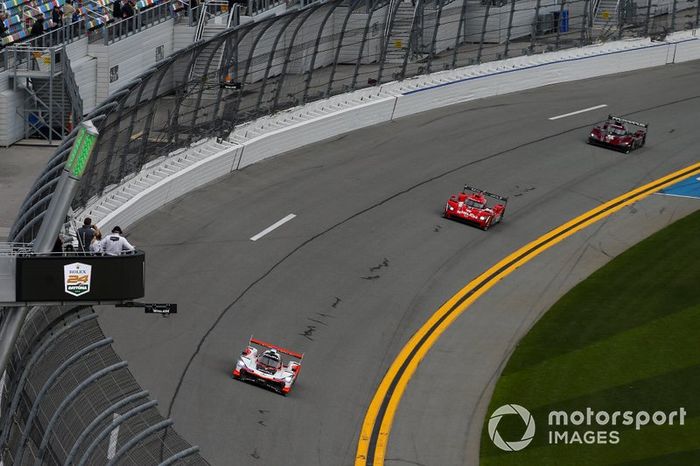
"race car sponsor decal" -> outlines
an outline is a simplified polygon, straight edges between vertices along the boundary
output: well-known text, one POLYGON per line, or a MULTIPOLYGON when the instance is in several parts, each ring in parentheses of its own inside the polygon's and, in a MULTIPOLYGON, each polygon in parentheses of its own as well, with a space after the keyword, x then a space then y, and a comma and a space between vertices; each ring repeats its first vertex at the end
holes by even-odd
POLYGON ((66 293, 77 297, 90 292, 91 276, 91 265, 79 263, 72 263, 64 266, 64 289, 66 293))

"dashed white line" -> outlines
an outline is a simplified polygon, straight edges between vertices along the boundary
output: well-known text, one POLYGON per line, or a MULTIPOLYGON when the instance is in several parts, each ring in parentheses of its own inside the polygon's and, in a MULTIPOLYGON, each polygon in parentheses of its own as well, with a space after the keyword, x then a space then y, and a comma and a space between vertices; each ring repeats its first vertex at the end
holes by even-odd
MULTIPOLYGON (((109 460, 113 459, 116 453, 116 450, 119 432, 119 425, 111 431, 110 436, 107 454, 107 459, 109 460)), ((118 419, 119 415, 115 412, 113 415, 113 421, 118 419)))
POLYGON ((602 108, 607 107, 607 105, 605 104, 595 106, 576 111, 569 113, 556 116, 548 118, 550 119, 548 120, 555 120, 575 115, 602 108))
POLYGON ((296 217, 296 214, 290 214, 275 223, 259 233, 249 239, 252 241, 256 241, 280 226, 296 217))

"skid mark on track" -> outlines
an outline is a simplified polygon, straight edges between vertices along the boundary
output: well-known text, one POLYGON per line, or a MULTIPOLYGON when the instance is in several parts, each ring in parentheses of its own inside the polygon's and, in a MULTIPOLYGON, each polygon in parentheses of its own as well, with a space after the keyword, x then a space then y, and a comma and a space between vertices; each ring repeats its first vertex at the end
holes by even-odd
MULTIPOLYGON (((308 320, 322 326, 328 326, 328 323, 322 319, 332 319, 336 317, 330 313, 326 312, 317 312, 313 315, 318 316, 320 318, 312 317, 307 317, 307 321, 308 320)), ((307 325, 306 329, 298 334, 304 337, 310 341, 314 341, 312 337, 319 327, 316 325, 307 325)), ((334 296, 334 300, 335 300, 331 306, 332 309, 336 309, 341 300, 340 298, 334 296)))
POLYGON ((386 258, 384 258, 382 262, 379 265, 375 266, 369 268, 370 272, 373 272, 381 269, 385 267, 388 267, 389 263, 389 260, 386 258))

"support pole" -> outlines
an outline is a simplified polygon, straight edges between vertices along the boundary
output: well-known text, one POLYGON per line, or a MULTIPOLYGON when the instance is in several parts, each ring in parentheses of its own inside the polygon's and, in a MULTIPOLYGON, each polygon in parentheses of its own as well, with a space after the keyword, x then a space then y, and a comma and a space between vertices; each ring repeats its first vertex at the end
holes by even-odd
MULTIPOLYGON (((93 150, 99 133, 91 121, 87 120, 82 123, 58 183, 33 244, 33 250, 35 254, 47 254, 51 252, 67 214, 70 205, 78 190, 81 179, 93 150)), ((27 306, 12 308, 6 308, 5 316, 0 325, 0 374, 4 372, 8 361, 29 309, 27 306)))

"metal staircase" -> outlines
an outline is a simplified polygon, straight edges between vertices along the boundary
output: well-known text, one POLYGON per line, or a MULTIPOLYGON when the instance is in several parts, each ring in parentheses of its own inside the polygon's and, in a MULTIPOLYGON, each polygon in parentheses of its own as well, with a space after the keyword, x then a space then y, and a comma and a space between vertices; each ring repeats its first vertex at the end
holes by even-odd
POLYGON ((388 63, 403 63, 409 44, 417 9, 413 6, 411 2, 401 1, 392 1, 387 14, 394 14, 393 21, 386 24, 390 25, 390 30, 386 31, 385 36, 388 41, 385 62, 388 63))
POLYGON ((23 101, 17 112, 24 124, 24 139, 44 139, 51 145, 63 139, 82 118, 83 114, 82 100, 65 48, 61 46, 44 48, 18 45, 7 48, 9 63, 13 68, 12 81, 13 89, 23 91, 23 101))
POLYGON ((613 29, 617 27, 618 23, 618 11, 620 3, 620 0, 599 0, 596 7, 593 17, 593 28, 598 29, 613 29))
MULTIPOLYGON (((224 0, 207 0, 200 10, 200 17, 195 31, 194 42, 202 40, 209 40, 229 28, 237 26, 240 22, 240 15, 241 5, 235 3, 232 9, 228 11, 228 1, 224 0)), ((190 80, 196 77, 200 77, 205 75, 208 67, 208 73, 219 69, 224 53, 224 47, 217 47, 218 45, 215 41, 201 52, 190 72, 190 80)))
MULTIPOLYGON (((186 121, 193 127, 212 121, 210 113, 217 107, 215 104, 219 97, 222 76, 219 76, 225 52, 225 46, 219 41, 212 41, 199 54, 189 70, 189 85, 187 89, 188 96, 182 101, 179 113, 181 123, 186 121)), ((209 40, 229 28, 240 25, 241 5, 235 3, 229 11, 227 0, 206 0, 199 9, 200 13, 193 38, 195 42, 209 40)))

